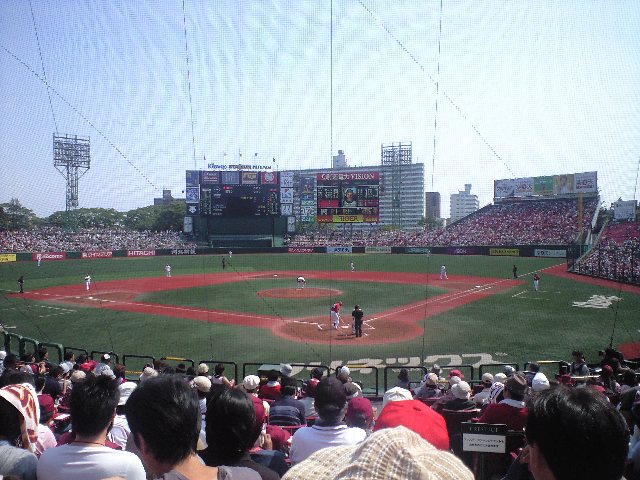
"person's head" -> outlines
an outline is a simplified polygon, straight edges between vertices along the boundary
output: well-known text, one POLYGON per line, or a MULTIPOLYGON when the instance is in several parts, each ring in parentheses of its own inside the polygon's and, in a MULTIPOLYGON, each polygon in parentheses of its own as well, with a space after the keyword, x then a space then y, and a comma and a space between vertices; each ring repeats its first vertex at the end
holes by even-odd
POLYGON ((46 346, 42 345, 40 346, 39 346, 36 353, 37 355, 37 359, 38 361, 47 360, 48 358, 48 350, 46 346))
POLYGON ((222 376, 225 370, 225 366, 223 364, 219 363, 215 365, 214 370, 214 374, 217 376, 222 376))
POLYGON ((482 381, 482 386, 485 388, 490 388, 493 383, 494 376, 491 373, 487 372, 482 375, 481 383, 482 381))
POLYGON ((354 200, 354 193, 352 189, 347 189, 345 192, 345 200, 348 202, 353 202, 354 200))
POLYGON ((627 425, 623 417, 608 401, 604 396, 587 388, 572 388, 561 386, 542 392, 533 398, 528 407, 528 414, 526 426, 526 436, 530 451, 529 469, 536 479, 573 480, 619 480, 622 476, 627 454, 629 435, 627 425))
POLYGON ((572 355, 574 358, 576 362, 583 362, 585 359, 583 352, 579 350, 574 350, 573 352, 572 350, 572 355))
POLYGON ((279 380, 280 376, 279 372, 277 370, 273 369, 274 370, 270 370, 267 374, 267 380, 270 382, 274 382, 279 380))
POLYGON ((126 366, 122 364, 116 364, 114 367, 113 372, 116 378, 119 379, 124 379, 126 375, 126 366))
POLYGON ((334 425, 340 423, 344 417, 346 411, 347 399, 344 391, 342 382, 334 377, 324 377, 317 386, 315 394, 315 407, 319 416, 325 424, 334 425))
POLYGON ((119 394, 117 382, 108 376, 101 375, 97 376, 87 376, 83 382, 75 384, 71 394, 70 408, 73 430, 76 434, 85 435, 95 435, 107 429, 114 417, 119 398, 119 394))
POLYGON ((12 353, 8 353, 5 357, 3 361, 3 365, 5 369, 17 369, 18 363, 18 358, 16 354, 12 353))
POLYGON ((68 350, 64 352, 64 357, 63 355, 64 361, 74 362, 75 355, 73 351, 68 350))
POLYGON ((371 403, 367 398, 361 397, 356 397, 349 400, 345 417, 345 421, 349 426, 361 428, 367 430, 371 429, 373 422, 374 413, 371 403))
POLYGON ((512 376, 508 378, 504 386, 505 395, 514 400, 521 401, 523 400, 526 394, 528 386, 526 379, 521 373, 515 372, 512 376))
POLYGON ((200 363, 197 368, 196 370, 196 374, 202 376, 207 375, 209 371, 209 366, 205 363, 200 363))
POLYGON ((101 363, 108 364, 111 362, 111 355, 107 353, 103 353, 101 357, 101 363))
POLYGON ((314 367, 314 368, 311 373, 311 377, 319 380, 323 378, 324 374, 324 370, 322 368, 318 367, 314 367))
POLYGON ((251 398, 240 389, 225 389, 217 391, 208 403, 206 417, 206 439, 208 446, 206 454, 206 463, 212 466, 225 465, 233 465, 253 446, 260 432, 256 420, 256 412, 251 398))
POLYGON ((256 375, 249 375, 244 378, 243 382, 243 386, 246 392, 251 393, 253 393, 257 391, 260 385, 260 378, 256 375))
POLYGON ((405 382, 409 382, 410 381, 409 374, 408 370, 405 368, 401 368, 400 371, 398 375, 398 379, 405 382))
POLYGON ((140 450, 148 466, 157 474, 162 474, 194 453, 195 455, 201 421, 198 398, 186 382, 174 376, 159 376, 149 378, 132 391, 125 406, 127 419, 135 444, 140 450))
POLYGON ((356 304, 354 308, 356 310, 360 310, 361 307, 359 307, 361 306, 356 304))
POLYGON ((281 388, 280 390, 282 395, 295 396, 297 389, 297 382, 295 378, 289 377, 282 377, 281 382, 281 388))

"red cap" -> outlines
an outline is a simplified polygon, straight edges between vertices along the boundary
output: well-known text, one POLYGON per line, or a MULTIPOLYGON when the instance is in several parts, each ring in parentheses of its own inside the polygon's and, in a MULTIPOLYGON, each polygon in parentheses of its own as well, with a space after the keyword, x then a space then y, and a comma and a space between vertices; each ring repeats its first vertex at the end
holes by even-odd
POLYGON ((373 409, 371 403, 367 398, 361 397, 355 397, 349 400, 345 418, 351 421, 356 417, 360 417, 365 420, 369 426, 373 420, 373 409))
POLYGON ((266 414, 264 406, 262 399, 261 399, 254 395, 248 395, 252 401, 254 407, 256 418, 256 431, 260 431, 265 420, 266 414))
POLYGON ((55 408, 54 401, 51 395, 45 394, 41 394, 43 395, 38 395, 38 401, 40 408, 41 413, 53 413, 55 408))
POLYGON ((380 413, 373 429, 375 431, 385 428, 393 428, 401 425, 413 431, 418 434, 424 439, 437 448, 445 451, 449 449, 449 437, 445 421, 442 416, 420 401, 416 400, 393 401, 386 405, 380 413))
POLYGON ((449 377, 457 376, 458 377, 461 379, 465 378, 463 374, 460 370, 456 369, 454 369, 449 372, 449 377))

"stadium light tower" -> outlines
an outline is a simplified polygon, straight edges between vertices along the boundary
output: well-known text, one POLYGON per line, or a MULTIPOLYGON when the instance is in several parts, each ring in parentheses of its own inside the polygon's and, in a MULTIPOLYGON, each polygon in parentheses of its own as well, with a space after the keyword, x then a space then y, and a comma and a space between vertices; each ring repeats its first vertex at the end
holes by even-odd
POLYGON ((83 176, 90 167, 90 139, 70 135, 59 136, 53 133, 54 166, 62 175, 67 180, 66 195, 66 211, 76 210, 79 206, 78 191, 79 178, 83 176))

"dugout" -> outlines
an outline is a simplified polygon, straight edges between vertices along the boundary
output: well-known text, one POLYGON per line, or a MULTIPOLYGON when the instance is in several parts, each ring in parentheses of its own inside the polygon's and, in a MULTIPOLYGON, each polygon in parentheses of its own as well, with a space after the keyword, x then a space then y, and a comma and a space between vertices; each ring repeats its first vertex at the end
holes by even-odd
POLYGON ((278 247, 283 245, 283 240, 286 233, 287 223, 287 217, 257 216, 246 217, 228 218, 202 217, 198 218, 196 235, 199 240, 205 242, 212 247, 278 247))

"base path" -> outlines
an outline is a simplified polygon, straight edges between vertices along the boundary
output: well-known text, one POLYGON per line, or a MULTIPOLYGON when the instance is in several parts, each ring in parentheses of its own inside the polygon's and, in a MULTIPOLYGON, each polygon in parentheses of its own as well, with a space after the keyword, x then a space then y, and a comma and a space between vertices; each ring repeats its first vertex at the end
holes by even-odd
MULTIPOLYGON (((93 283, 89 292, 83 284, 47 288, 21 294, 22 298, 88 307, 166 316, 216 323, 264 328, 271 330, 274 334, 292 341, 325 344, 331 343, 350 344, 381 344, 405 341, 421 336, 424 329, 417 323, 425 319, 463 305, 468 304, 522 284, 522 280, 501 280, 479 277, 449 275, 448 280, 440 280, 438 274, 425 274, 382 272, 263 271, 251 273, 231 274, 225 273, 182 275, 171 277, 154 277, 93 283), (365 311, 363 330, 364 336, 356 339, 351 333, 351 306, 344 308, 341 328, 333 331, 330 327, 329 304, 326 316, 291 318, 242 312, 234 312, 184 306, 146 303, 135 300, 138 295, 147 292, 163 291, 267 278, 276 276, 294 279, 301 274, 308 280, 318 279, 336 281, 414 284, 444 288, 448 292, 423 300, 403 305, 370 315, 365 311)), ((332 300, 339 300, 340 290, 307 287, 303 289, 276 289, 259 291, 256 295, 276 297, 286 296, 303 298, 307 296, 326 296, 332 300)))

